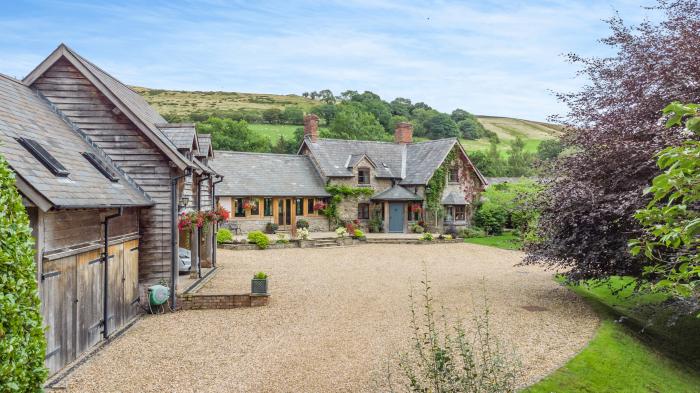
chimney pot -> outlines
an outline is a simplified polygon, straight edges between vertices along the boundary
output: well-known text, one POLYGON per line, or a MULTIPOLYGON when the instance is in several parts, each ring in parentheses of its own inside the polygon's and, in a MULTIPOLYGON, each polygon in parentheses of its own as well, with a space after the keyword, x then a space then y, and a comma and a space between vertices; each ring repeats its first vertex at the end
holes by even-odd
POLYGON ((317 142, 318 138, 318 126, 319 118, 316 114, 312 114, 304 116, 304 138, 309 138, 313 143, 317 142))
POLYGON ((402 144, 407 144, 412 143, 413 125, 407 122, 400 122, 396 124, 395 133, 394 137, 395 143, 402 144))

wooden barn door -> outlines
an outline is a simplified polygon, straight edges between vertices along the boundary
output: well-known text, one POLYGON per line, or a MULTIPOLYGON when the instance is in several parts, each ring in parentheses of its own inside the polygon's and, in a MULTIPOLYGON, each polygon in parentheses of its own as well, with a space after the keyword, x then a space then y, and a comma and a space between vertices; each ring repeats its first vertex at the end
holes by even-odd
POLYGON ((124 284, 123 289, 124 323, 129 322, 132 318, 136 316, 139 310, 138 300, 139 296, 138 285, 138 270, 139 248, 139 240, 132 240, 124 244, 124 255, 123 270, 124 284))
POLYGON ((102 338, 103 298, 103 280, 104 264, 102 259, 100 250, 90 251, 77 256, 77 295, 78 303, 77 350, 77 354, 80 354, 99 342, 102 338))
POLYGON ((123 307, 124 267, 123 263, 124 259, 124 243, 115 245, 109 247, 108 275, 109 275, 108 290, 108 318, 107 324, 109 333, 114 331, 123 324, 123 307))
POLYGON ((76 358, 76 345, 75 340, 77 305, 76 290, 76 256, 69 257, 43 262, 41 280, 41 306, 44 323, 47 328, 45 334, 47 340, 46 359, 46 365, 52 374, 59 370, 65 365, 76 358))

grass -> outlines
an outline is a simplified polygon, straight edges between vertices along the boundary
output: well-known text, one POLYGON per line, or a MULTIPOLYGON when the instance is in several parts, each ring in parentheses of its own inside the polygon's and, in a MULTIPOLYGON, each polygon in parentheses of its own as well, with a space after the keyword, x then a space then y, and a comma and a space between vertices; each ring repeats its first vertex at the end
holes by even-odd
MULTIPOLYGON (((615 320, 622 305, 657 304, 659 297, 630 297, 623 293, 618 296, 613 293, 626 283, 626 279, 613 278, 609 286, 576 286, 571 289, 587 300, 602 319, 601 325, 596 335, 586 348, 564 366, 547 377, 524 391, 528 393, 569 392, 670 392, 697 392, 700 385, 700 373, 689 366, 693 364, 692 360, 679 361, 676 356, 668 356, 667 352, 675 347, 668 341, 646 333, 642 333, 638 327, 628 327, 615 320)), ((692 329, 682 336, 676 336, 675 340, 692 340, 692 329)), ((700 323, 696 323, 696 330, 700 323)))
MULTIPOLYGON (((267 136, 273 143, 277 141, 281 135, 287 140, 293 139, 295 130, 304 126, 299 125, 272 124, 249 124, 249 129, 261 135, 267 136)), ((322 130, 326 127, 319 127, 320 130, 322 130)))
POLYGON ((515 235, 511 232, 505 232, 501 235, 489 236, 484 237, 466 238, 463 242, 482 245, 495 247, 503 249, 513 250, 517 250, 521 248, 522 244, 520 237, 515 235))

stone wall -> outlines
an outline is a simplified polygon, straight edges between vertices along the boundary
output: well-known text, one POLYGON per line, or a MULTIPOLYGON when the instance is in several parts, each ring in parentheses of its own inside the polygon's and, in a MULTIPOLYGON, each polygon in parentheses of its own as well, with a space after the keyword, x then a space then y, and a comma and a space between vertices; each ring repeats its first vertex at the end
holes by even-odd
MULTIPOLYGON (((389 179, 376 178, 374 168, 363 158, 353 170, 353 178, 333 178, 330 184, 343 185, 351 187, 359 187, 357 175, 358 168, 369 168, 370 172, 370 184, 362 187, 372 188, 375 194, 391 188, 393 182, 389 179)), ((345 221, 352 221, 358 218, 358 203, 371 203, 370 198, 365 196, 355 198, 349 198, 342 201, 338 206, 338 215, 340 220, 345 221)), ((368 220, 361 220, 361 226, 366 232, 368 220)))

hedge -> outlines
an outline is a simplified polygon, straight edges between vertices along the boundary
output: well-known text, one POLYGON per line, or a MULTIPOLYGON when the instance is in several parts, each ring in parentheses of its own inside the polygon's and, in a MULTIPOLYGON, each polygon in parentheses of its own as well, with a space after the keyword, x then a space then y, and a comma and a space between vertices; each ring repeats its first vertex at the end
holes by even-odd
POLYGON ((15 187, 15 177, 4 158, 0 155, 0 382, 0 392, 40 392, 48 373, 44 365, 46 346, 36 279, 33 242, 28 218, 20 196, 15 187))

